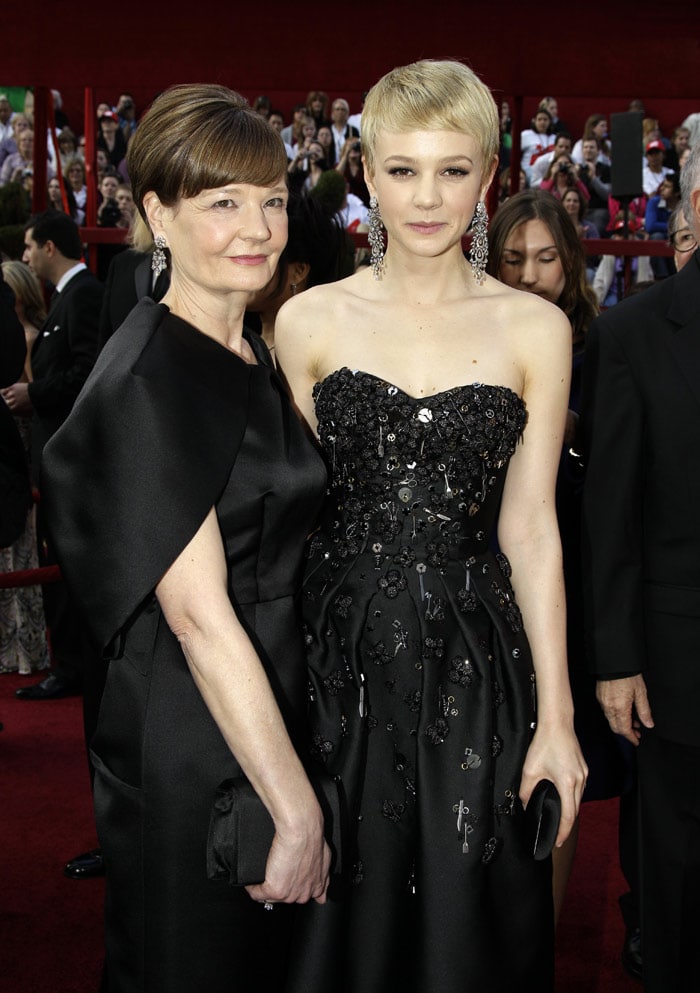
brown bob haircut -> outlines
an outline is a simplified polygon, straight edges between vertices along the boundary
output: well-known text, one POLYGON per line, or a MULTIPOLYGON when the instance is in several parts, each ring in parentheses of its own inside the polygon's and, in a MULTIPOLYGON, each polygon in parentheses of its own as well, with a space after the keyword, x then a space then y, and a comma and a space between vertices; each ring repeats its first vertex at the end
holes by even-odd
POLYGON ((184 84, 170 87, 157 97, 140 122, 128 146, 127 164, 135 201, 144 220, 143 199, 146 193, 154 191, 163 205, 172 207, 182 198, 192 198, 204 190, 221 187, 232 183, 271 186, 286 180, 288 162, 284 145, 278 133, 258 114, 253 111, 241 95, 223 86, 206 84, 184 84))

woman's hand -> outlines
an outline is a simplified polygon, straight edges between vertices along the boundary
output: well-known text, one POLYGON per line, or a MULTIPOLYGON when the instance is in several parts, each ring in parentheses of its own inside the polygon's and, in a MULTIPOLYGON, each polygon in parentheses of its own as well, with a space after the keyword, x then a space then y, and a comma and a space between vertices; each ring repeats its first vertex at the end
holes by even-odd
POLYGON ((522 802, 526 806, 532 792, 538 782, 543 779, 550 779, 556 786, 561 799, 561 819, 555 847, 561 847, 571 832, 579 810, 588 772, 578 741, 572 729, 563 726, 552 730, 538 726, 526 756, 519 792, 522 802))
POLYGON ((280 903, 305 903, 312 899, 319 903, 325 903, 328 884, 331 856, 330 850, 323 837, 323 817, 317 805, 314 816, 309 816, 296 828, 277 828, 267 862, 265 882, 246 888, 251 898, 259 902, 280 903))

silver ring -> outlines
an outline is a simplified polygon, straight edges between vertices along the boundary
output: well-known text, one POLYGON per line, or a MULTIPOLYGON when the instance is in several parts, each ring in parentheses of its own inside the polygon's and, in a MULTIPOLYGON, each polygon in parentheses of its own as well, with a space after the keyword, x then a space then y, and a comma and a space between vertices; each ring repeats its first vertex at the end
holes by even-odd
POLYGON ((263 906, 264 910, 268 911, 272 911, 274 908, 274 904, 268 900, 264 901, 263 906))

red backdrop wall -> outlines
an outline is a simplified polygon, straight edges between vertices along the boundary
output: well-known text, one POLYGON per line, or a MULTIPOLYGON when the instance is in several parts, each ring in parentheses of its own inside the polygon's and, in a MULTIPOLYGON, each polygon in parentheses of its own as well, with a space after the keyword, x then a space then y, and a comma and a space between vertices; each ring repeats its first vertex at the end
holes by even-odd
POLYGON ((578 134, 588 113, 624 111, 633 97, 642 98, 650 116, 658 116, 666 134, 690 112, 700 110, 700 5, 694 0, 616 0, 595 4, 529 3, 445 0, 352 0, 344 4, 303 3, 200 0, 183 5, 176 0, 122 0, 114 4, 58 0, 16 0, 3 10, 3 54, 0 63, 0 85, 44 85, 60 89, 73 128, 82 131, 83 87, 93 86, 95 101, 115 102, 121 90, 130 90, 142 110, 159 90, 174 82, 213 81, 228 84, 251 99, 265 92, 285 113, 313 87, 349 98, 352 110, 359 110, 361 93, 390 67, 422 57, 456 57, 467 61, 499 95, 521 96, 524 116, 528 118, 540 97, 551 93, 559 98, 561 116, 578 134))

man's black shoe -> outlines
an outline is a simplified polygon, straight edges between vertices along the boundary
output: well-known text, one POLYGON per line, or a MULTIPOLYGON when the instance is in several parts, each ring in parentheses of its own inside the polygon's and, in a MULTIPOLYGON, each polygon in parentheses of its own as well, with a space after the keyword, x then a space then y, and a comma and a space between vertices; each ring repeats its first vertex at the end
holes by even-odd
POLYGON ((621 958, 623 967, 629 976, 637 981, 642 982, 642 963, 641 940, 640 928, 636 927, 627 929, 623 945, 621 958))
POLYGON ((50 700, 79 694, 80 690, 74 683, 59 675, 51 673, 40 682, 27 687, 21 687, 15 690, 15 695, 18 699, 27 700, 50 700))
POLYGON ((101 850, 98 848, 81 854, 76 857, 67 863, 64 868, 64 873, 67 877, 75 879, 84 879, 102 876, 105 874, 105 870, 101 850))

